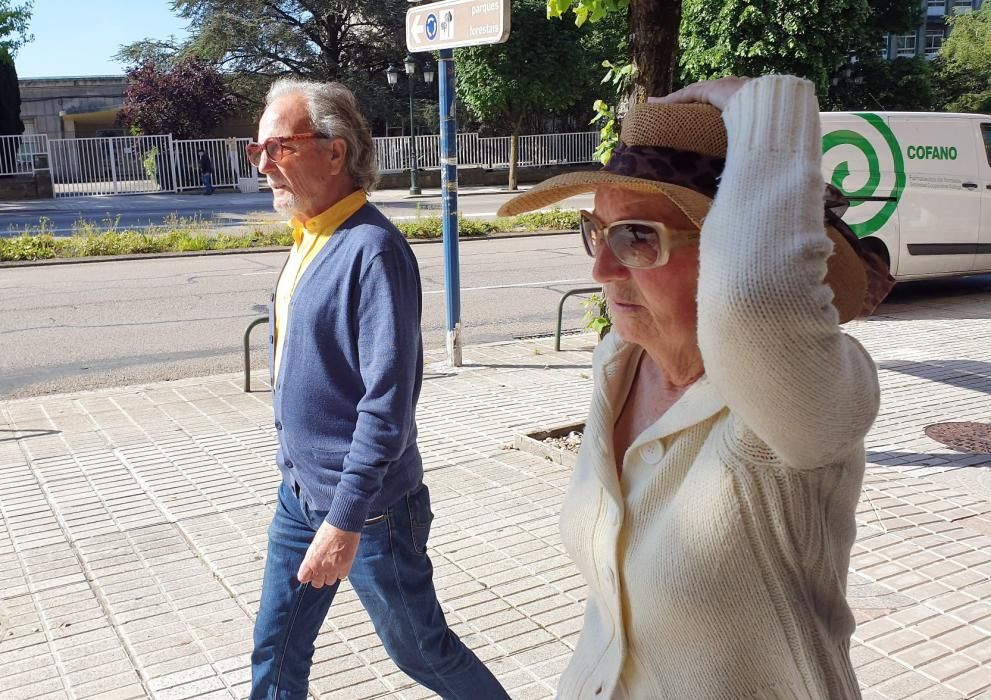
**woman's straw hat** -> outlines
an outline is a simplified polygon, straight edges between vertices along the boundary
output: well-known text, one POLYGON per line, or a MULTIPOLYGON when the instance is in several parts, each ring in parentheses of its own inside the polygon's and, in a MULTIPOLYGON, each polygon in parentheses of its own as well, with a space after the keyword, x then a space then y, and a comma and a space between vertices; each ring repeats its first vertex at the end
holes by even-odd
MULTIPOLYGON (((700 228, 712 204, 727 154, 727 134, 721 113, 709 104, 640 104, 633 106, 623 121, 620 143, 603 170, 568 173, 550 178, 508 201, 498 210, 501 217, 539 209, 574 195, 592 192, 605 185, 619 186, 635 191, 664 194, 700 228)), ((826 282, 834 293, 833 304, 839 313, 841 323, 856 317, 862 309, 867 283, 864 266, 857 251, 836 227, 829 225, 825 229, 835 248, 827 263, 826 282)))

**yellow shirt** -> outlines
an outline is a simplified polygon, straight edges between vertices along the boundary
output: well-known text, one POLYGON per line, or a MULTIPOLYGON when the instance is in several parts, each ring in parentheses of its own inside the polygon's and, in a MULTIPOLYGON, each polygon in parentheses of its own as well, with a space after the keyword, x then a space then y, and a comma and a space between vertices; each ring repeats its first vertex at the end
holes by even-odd
POLYGON ((277 284, 275 303, 275 335, 274 376, 278 378, 285 329, 287 326, 290 302, 297 283, 307 267, 340 226, 368 201, 364 190, 357 190, 318 215, 302 222, 295 217, 290 223, 293 229, 294 244, 290 251, 288 259, 277 284))

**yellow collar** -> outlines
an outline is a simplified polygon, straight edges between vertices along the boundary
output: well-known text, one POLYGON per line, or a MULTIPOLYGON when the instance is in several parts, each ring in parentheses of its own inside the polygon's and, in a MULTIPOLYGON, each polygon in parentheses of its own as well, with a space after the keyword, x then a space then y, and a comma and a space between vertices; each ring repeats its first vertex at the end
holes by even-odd
POLYGON ((298 246, 301 242, 305 232, 315 237, 330 236, 349 218, 367 202, 367 196, 363 190, 357 190, 337 202, 329 208, 321 213, 304 221, 294 217, 291 221, 293 238, 298 246))

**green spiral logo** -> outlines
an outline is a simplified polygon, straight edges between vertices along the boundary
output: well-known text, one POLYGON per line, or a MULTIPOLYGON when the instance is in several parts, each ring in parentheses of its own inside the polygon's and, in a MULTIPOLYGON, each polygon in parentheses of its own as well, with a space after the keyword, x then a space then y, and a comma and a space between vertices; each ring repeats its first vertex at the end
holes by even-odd
POLYGON ((883 178, 880 158, 872 140, 860 132, 842 129, 826 133, 823 138, 823 157, 832 149, 845 146, 855 148, 867 162, 867 179, 861 186, 855 189, 849 189, 845 185, 851 174, 850 159, 841 160, 833 169, 829 182, 851 199, 850 210, 844 219, 858 237, 865 237, 878 231, 892 216, 904 189, 906 178, 900 146, 892 131, 880 116, 869 113, 859 113, 854 115, 863 119, 878 133, 890 154, 891 170, 895 175, 889 191, 880 188, 883 178), (877 202, 884 202, 873 214, 866 212, 862 215, 866 220, 857 221, 860 206, 872 210, 877 206, 877 202))

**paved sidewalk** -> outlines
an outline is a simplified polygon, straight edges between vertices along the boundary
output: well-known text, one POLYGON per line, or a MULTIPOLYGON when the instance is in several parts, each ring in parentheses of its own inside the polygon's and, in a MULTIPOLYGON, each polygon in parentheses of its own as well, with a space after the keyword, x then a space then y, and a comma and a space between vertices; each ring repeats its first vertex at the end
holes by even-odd
MULTIPOLYGON (((255 374, 256 392, 246 395, 233 375, 0 403, 0 699, 57 698, 243 698, 247 692, 251 626, 261 582, 266 530, 277 486, 271 409, 263 375, 255 374)), ((957 453, 926 437, 923 427, 940 421, 991 421, 991 293, 887 305, 882 316, 849 326, 878 360, 883 389, 882 413, 868 440, 870 465, 865 481, 849 590, 859 623, 853 654, 867 699, 991 698, 991 455, 957 453)), ((554 353, 548 340, 467 348, 468 368, 447 373, 429 361, 418 419, 436 517, 430 543, 440 596, 454 628, 491 667, 515 698, 550 698, 581 627, 583 585, 560 544, 556 522, 570 469, 509 447, 520 430, 582 419, 591 388, 591 338, 566 338, 566 352, 554 353)), ((384 654, 355 596, 344 586, 319 638, 311 691, 316 698, 429 698, 407 680, 384 654)))

